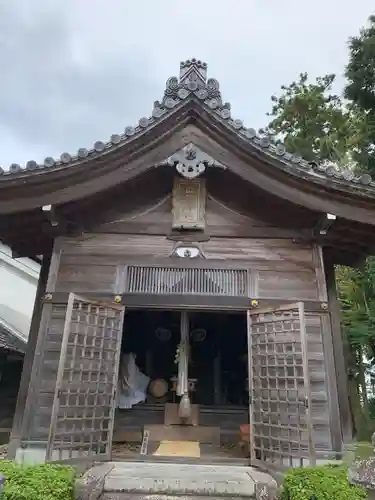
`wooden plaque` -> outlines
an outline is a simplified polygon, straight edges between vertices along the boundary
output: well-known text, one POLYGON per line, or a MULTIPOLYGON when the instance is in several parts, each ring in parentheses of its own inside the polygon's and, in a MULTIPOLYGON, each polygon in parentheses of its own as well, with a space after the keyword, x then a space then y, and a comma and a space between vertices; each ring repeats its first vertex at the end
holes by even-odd
POLYGON ((174 182, 173 197, 173 229, 178 230, 204 230, 205 226, 205 214, 206 196, 205 179, 195 179, 189 180, 176 177, 174 182))

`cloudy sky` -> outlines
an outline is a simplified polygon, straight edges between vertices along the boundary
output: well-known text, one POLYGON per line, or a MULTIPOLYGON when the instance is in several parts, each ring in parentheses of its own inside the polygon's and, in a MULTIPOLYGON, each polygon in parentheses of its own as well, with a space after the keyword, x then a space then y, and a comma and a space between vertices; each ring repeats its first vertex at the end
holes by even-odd
POLYGON ((258 128, 267 124, 266 112, 270 110, 270 96, 278 91, 281 85, 290 83, 302 70, 313 76, 334 72, 339 75, 338 89, 343 85, 342 72, 347 59, 347 38, 358 33, 374 9, 374 0, 316 0, 312 2, 297 0, 184 0, 0 0, 0 165, 6 168, 12 162, 24 163, 31 158, 41 162, 47 156, 59 156, 64 150, 73 153, 80 147, 90 147, 97 140, 107 140, 112 133, 121 133, 126 126, 136 123, 140 117, 150 114, 154 101, 162 97, 165 81, 170 76, 178 75, 180 60, 196 57, 208 63, 209 76, 219 79, 224 100, 231 102, 233 115, 244 120, 247 125, 258 128))

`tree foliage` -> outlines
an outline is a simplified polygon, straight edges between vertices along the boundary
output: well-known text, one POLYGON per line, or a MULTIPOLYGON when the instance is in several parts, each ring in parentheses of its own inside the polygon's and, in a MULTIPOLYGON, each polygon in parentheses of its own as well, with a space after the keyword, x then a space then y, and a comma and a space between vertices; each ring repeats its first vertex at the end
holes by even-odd
MULTIPOLYGON (((323 163, 335 163, 338 168, 343 167, 364 171, 375 174, 375 16, 371 16, 368 27, 361 30, 359 35, 349 39, 349 58, 345 73, 347 80, 343 96, 333 93, 332 88, 335 81, 335 75, 331 74, 310 81, 306 73, 301 73, 298 79, 287 86, 282 86, 280 95, 272 97, 271 120, 266 130, 278 140, 282 140, 289 151, 299 154, 307 160, 323 163)), ((370 257, 362 270, 343 267, 337 267, 337 280, 343 315, 343 327, 349 348, 347 353, 349 372, 349 389, 351 406, 356 428, 364 437, 368 437, 369 429, 369 407, 367 393, 366 374, 375 373, 375 257, 370 257)))
POLYGON ((280 96, 272 96, 273 105, 269 116, 273 117, 267 128, 267 132, 284 142, 288 150, 299 154, 308 161, 317 161, 322 162, 326 161, 341 162, 346 159, 348 154, 352 149, 357 139, 357 127, 358 115, 344 105, 340 97, 332 92, 332 88, 335 78, 333 74, 321 77, 317 77, 314 83, 309 83, 307 73, 301 73, 298 80, 287 86, 282 86, 282 92, 280 96))
POLYGON ((369 16, 369 26, 360 30, 360 35, 351 37, 349 41, 349 61, 347 65, 345 75, 348 81, 345 90, 345 95, 347 99, 356 104, 363 110, 373 114, 375 111, 375 15, 369 16))
POLYGON ((373 374, 375 355, 375 257, 369 257, 363 269, 356 269, 338 266, 336 270, 337 283, 342 309, 342 326, 348 342, 349 348, 347 355, 350 400, 354 422, 358 437, 362 439, 368 439, 374 429, 370 419, 371 408, 369 404, 368 391, 368 375, 373 374))
POLYGON ((343 96, 333 93, 332 88, 336 78, 334 74, 319 76, 310 82, 307 73, 301 73, 296 81, 287 86, 282 86, 280 96, 272 96, 273 106, 269 114, 272 118, 267 130, 271 134, 284 141, 288 149, 299 154, 309 161, 330 162, 343 166, 375 174, 375 15, 369 18, 369 26, 360 30, 359 36, 354 36, 349 39, 349 58, 345 71, 346 81, 343 96))
POLYGON ((339 289, 339 295, 342 305, 343 325, 351 346, 355 350, 361 347, 369 360, 375 357, 375 338, 374 334, 375 330, 375 258, 370 256, 367 260, 363 269, 355 269, 342 266, 338 268, 336 273, 339 289))
POLYGON ((369 17, 369 23, 368 27, 361 29, 359 35, 350 38, 349 43, 349 61, 346 67, 345 75, 347 79, 347 83, 345 87, 344 94, 351 104, 358 109, 363 117, 362 126, 362 142, 360 150, 357 153, 357 161, 366 168, 370 173, 375 174, 375 15, 369 17))

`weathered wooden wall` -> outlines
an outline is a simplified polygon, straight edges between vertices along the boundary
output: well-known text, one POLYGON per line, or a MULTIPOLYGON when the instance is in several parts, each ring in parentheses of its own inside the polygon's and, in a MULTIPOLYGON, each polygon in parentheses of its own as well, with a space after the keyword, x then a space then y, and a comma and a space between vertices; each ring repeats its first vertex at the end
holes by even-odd
MULTIPOLYGON (((206 259, 243 265, 251 269, 255 277, 254 297, 261 299, 296 300, 325 300, 320 280, 322 272, 312 245, 295 243, 286 231, 272 227, 255 216, 238 214, 209 197, 206 214, 208 240, 198 243, 206 259)), ((166 197, 131 214, 120 214, 111 221, 102 224, 93 232, 74 238, 63 238, 59 243, 58 257, 56 257, 54 292, 86 292, 120 293, 124 286, 121 280, 123 266, 131 261, 168 259, 177 243, 168 237, 171 230, 171 197, 166 197)), ((47 324, 42 321, 41 328, 47 331, 39 355, 39 372, 36 380, 40 385, 35 394, 34 410, 29 428, 29 438, 47 440, 53 394, 63 330, 64 306, 54 305, 44 305, 47 324)), ((328 403, 329 386, 327 362, 330 358, 325 337, 330 337, 330 326, 319 313, 311 313, 307 320, 309 343, 309 373, 313 395, 313 416, 317 445, 321 448, 331 448, 332 412, 328 403)))
MULTIPOLYGON (((318 300, 318 292, 311 248, 299 245, 290 240, 276 239, 212 237, 209 241, 201 242, 200 246, 207 259, 236 262, 240 265, 246 265, 258 274, 258 293, 260 298, 266 298, 306 300, 318 300)), ((119 234, 96 234, 84 235, 78 240, 65 240, 61 259, 56 291, 64 292, 73 291, 92 291, 99 290, 110 293, 114 291, 118 266, 122 266, 129 262, 159 259, 168 259, 177 243, 163 236, 119 234)))

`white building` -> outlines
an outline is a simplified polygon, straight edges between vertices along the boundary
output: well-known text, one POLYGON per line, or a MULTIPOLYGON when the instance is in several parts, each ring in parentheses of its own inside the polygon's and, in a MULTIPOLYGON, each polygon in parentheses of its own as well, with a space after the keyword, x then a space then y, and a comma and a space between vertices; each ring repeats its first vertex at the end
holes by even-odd
POLYGON ((23 360, 26 349, 39 274, 41 266, 36 262, 28 258, 13 259, 11 249, 0 242, 0 394, 2 403, 0 407, 0 444, 7 443, 12 428, 12 424, 22 370, 23 360))
MULTIPOLYGON (((39 275, 41 266, 36 262, 27 258, 14 259, 10 248, 4 245, 0 241, 0 332, 6 332, 26 344, 27 342, 39 275)), ((1 334, 0 339, 0 343, 5 340, 1 334)))

